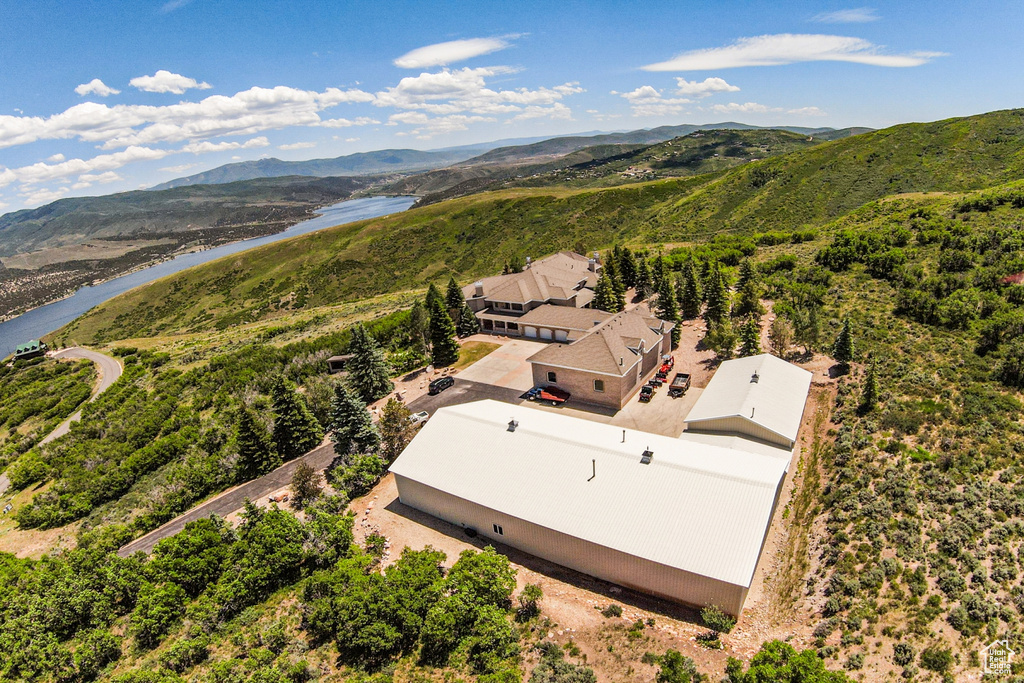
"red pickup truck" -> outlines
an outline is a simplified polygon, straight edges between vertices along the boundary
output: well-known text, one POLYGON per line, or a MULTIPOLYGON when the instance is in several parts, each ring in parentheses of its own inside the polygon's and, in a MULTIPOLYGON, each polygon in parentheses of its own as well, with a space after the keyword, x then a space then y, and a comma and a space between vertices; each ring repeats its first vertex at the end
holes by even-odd
POLYGON ((567 401, 571 395, 570 393, 553 386, 546 387, 536 387, 530 390, 527 394, 528 400, 550 401, 552 405, 558 405, 567 401))

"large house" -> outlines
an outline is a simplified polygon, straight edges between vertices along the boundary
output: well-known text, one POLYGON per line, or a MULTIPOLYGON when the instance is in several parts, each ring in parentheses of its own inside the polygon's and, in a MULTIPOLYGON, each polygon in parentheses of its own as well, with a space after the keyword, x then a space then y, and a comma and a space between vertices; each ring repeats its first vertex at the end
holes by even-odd
MULTIPOLYGON (((648 375, 660 365, 661 356, 671 350, 671 334, 674 324, 654 317, 644 307, 613 314, 596 311, 568 311, 579 318, 578 328, 593 319, 591 326, 581 329, 573 329, 563 343, 552 343, 528 358, 532 366, 534 385, 545 387, 553 385, 572 394, 574 400, 619 409, 639 390, 648 375), (587 318, 584 313, 592 314, 587 318)), ((575 324, 566 316, 565 327, 575 324)), ((551 310, 552 318, 557 311, 551 310)))
POLYGON ((487 400, 439 409, 391 467, 401 502, 478 535, 600 579, 696 607, 712 605, 737 616, 743 609, 792 457, 810 383, 810 373, 777 359, 757 358, 724 362, 702 396, 704 414, 688 421, 691 429, 701 424, 706 431, 687 431, 677 438, 630 430, 530 407, 487 400), (752 421, 731 421, 746 412, 756 413, 752 421), (779 436, 774 440, 762 438, 770 432, 779 436))
MULTIPOLYGON (((576 253, 565 251, 537 261, 529 259, 521 272, 485 278, 463 288, 463 293, 468 305, 480 322, 482 331, 487 333, 552 340, 568 338, 572 328, 544 323, 544 315, 534 314, 533 318, 526 317, 541 307, 554 307, 573 309, 585 309, 594 298, 594 291, 601 268, 596 252, 592 259, 576 253)), ((579 326, 580 318, 565 319, 579 326)))

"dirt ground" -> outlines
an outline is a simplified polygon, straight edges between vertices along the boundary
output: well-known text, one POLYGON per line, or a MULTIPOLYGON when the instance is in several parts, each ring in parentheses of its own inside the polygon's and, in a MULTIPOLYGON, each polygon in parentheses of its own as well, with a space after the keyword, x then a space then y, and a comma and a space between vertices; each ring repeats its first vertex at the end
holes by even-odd
MULTIPOLYGON (((789 543, 791 534, 811 534, 812 529, 791 529, 784 513, 801 482, 800 459, 813 443, 816 411, 832 405, 836 384, 827 375, 832 362, 821 356, 801 365, 815 374, 800 433, 800 447, 793 459, 743 613, 731 633, 722 636, 724 650, 707 650, 696 641, 696 636, 708 630, 701 625, 697 611, 627 590, 498 544, 497 549, 508 556, 517 570, 519 589, 531 582, 543 588, 542 613, 553 623, 545 637, 564 645, 571 642, 578 646, 600 681, 654 681, 657 668, 639 662, 645 652, 662 653, 671 647, 694 659, 700 670, 715 680, 723 674, 727 656, 748 660, 766 640, 783 639, 799 648, 810 647, 816 619, 808 599, 802 596, 795 603, 787 596, 778 596, 776 583, 793 559, 786 556, 794 546, 806 554, 814 545, 813 537, 804 545, 789 543), (628 626, 638 619, 654 619, 654 626, 646 627, 639 638, 628 639, 628 626), (623 607, 622 618, 604 618, 598 610, 613 602, 623 607)), ((449 566, 463 550, 483 548, 484 540, 467 538, 461 529, 411 508, 398 501, 394 478, 388 474, 368 496, 353 501, 350 508, 357 514, 356 540, 361 543, 370 532, 380 533, 389 540, 385 565, 395 559, 404 547, 421 548, 430 545, 447 553, 449 566)), ((706 386, 713 371, 710 352, 699 350, 696 342, 704 332, 696 325, 684 326, 683 339, 676 355, 677 363, 693 369, 697 386, 706 386)), ((818 430, 826 431, 829 423, 825 420, 818 430)), ((806 576, 798 577, 803 586, 806 576)))

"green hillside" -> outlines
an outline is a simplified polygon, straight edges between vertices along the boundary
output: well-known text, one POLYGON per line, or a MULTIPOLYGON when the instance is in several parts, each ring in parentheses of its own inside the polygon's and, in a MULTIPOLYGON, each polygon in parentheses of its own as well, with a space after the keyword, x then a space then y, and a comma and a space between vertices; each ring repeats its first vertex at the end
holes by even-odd
POLYGON ((1024 110, 1013 110, 925 124, 909 124, 834 141, 774 158, 749 163, 725 173, 657 181, 597 190, 558 187, 511 190, 481 194, 295 238, 189 270, 130 292, 100 306, 54 336, 84 342, 213 329, 279 315, 283 311, 347 301, 415 287, 453 274, 463 280, 496 271, 511 256, 541 255, 561 249, 594 249, 617 242, 658 243, 685 241, 722 232, 752 233, 821 225, 873 200, 899 193, 971 190, 1024 177, 1024 110))

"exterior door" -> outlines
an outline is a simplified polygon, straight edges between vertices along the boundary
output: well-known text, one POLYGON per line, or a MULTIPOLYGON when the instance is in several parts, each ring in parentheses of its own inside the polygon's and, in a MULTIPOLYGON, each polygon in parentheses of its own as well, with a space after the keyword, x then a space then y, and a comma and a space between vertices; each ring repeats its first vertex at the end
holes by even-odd
POLYGON ((528 326, 524 326, 524 336, 530 338, 536 338, 538 335, 538 331, 536 327, 528 326))
POLYGON ((552 340, 552 330, 543 328, 540 328, 539 333, 541 339, 548 340, 552 340))
POLYGON ((554 339, 557 341, 563 341, 561 342, 567 341, 567 331, 561 330, 555 330, 554 335, 554 339))

